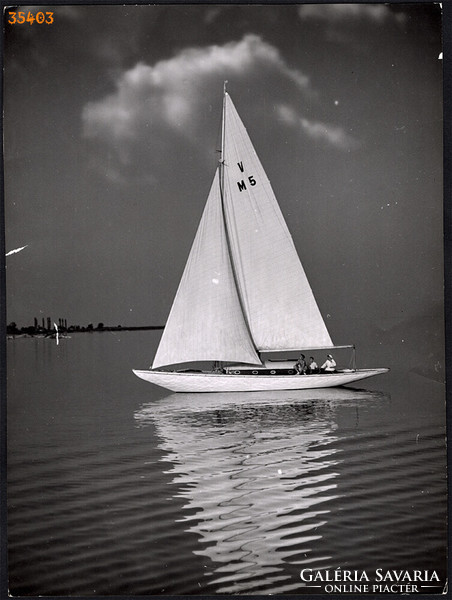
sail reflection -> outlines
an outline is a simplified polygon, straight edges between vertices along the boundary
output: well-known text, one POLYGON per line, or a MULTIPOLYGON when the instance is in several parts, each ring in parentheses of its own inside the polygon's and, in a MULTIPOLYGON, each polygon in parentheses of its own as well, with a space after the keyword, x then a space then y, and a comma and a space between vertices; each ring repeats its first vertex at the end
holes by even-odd
POLYGON ((322 536, 322 528, 328 521, 329 510, 325 503, 340 496, 336 481, 342 453, 335 445, 335 415, 339 405, 345 402, 358 406, 362 402, 381 402, 381 393, 341 389, 326 389, 287 392, 232 394, 174 394, 154 403, 145 404, 134 416, 140 428, 153 423, 161 440, 159 447, 166 453, 163 460, 172 466, 165 472, 171 474, 176 489, 173 496, 185 499, 184 513, 180 520, 186 524, 186 530, 199 536, 199 548, 196 553, 211 560, 205 572, 217 593, 239 593, 255 591, 277 593, 291 592, 301 587, 294 566, 308 563, 313 546, 322 536))

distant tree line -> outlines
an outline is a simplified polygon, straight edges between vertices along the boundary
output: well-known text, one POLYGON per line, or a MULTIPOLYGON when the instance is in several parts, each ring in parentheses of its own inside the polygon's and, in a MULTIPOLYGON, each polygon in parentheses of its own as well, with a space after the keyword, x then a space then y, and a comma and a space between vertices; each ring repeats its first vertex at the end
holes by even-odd
MULTIPOLYGON (((31 335, 42 334, 53 334, 56 330, 55 325, 57 325, 58 331, 62 333, 73 332, 78 332, 101 331, 105 329, 103 324, 101 321, 96 327, 91 323, 86 326, 76 325, 67 325, 67 319, 58 319, 58 322, 52 321, 50 317, 45 320, 43 317, 40 324, 35 317, 33 325, 20 327, 13 321, 7 325, 7 334, 12 335, 27 334, 31 335)), ((122 328, 119 324, 115 329, 120 329, 122 328)))
POLYGON ((19 335, 23 334, 30 335, 40 335, 49 336, 55 334, 56 330, 55 325, 60 333, 81 332, 106 331, 131 330, 156 329, 162 329, 163 326, 122 327, 121 325, 113 326, 105 326, 103 322, 99 322, 96 328, 91 322, 88 326, 74 325, 67 325, 67 319, 58 319, 58 323, 49 317, 45 321, 44 316, 40 322, 34 317, 34 324, 29 326, 19 327, 16 322, 12 322, 7 325, 7 335, 19 335))

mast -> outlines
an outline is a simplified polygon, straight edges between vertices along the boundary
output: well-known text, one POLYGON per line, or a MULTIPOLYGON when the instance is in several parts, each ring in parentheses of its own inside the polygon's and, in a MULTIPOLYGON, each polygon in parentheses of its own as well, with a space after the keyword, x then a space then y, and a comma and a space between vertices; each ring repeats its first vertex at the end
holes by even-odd
POLYGON ((231 249, 230 235, 225 211, 224 196, 224 176, 225 166, 224 162, 225 144, 226 110, 226 98, 227 94, 226 87, 228 80, 224 81, 223 94, 222 130, 221 139, 221 151, 219 169, 220 169, 219 176, 221 205, 224 225, 225 229, 227 247, 231 265, 235 285, 246 328, 247 330, 254 349, 262 364, 262 360, 258 349, 253 338, 247 314, 243 305, 243 301, 238 283, 238 279, 235 265, 231 249))
MULTIPOLYGON (((220 193, 222 201, 222 205, 223 207, 224 181, 224 159, 225 137, 225 127, 226 115, 225 117, 226 109, 226 96, 227 92, 226 89, 227 81, 228 80, 224 81, 223 94, 222 120, 221 135, 221 141, 220 164, 220 193)), ((224 216, 224 209, 223 214, 224 216)))

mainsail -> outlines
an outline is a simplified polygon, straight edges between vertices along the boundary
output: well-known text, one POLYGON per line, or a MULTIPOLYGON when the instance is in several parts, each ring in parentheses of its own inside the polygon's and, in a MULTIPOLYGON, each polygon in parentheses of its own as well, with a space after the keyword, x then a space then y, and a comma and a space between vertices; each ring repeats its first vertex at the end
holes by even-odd
POLYGON ((333 346, 271 186, 244 126, 228 94, 224 94, 222 156, 194 242, 152 367, 195 361, 216 361, 260 364, 259 351, 286 350, 333 346))
POLYGON ((224 157, 224 195, 225 211, 231 244, 231 254, 237 277, 240 294, 253 339, 258 350, 277 350, 333 346, 332 342, 321 315, 271 186, 244 126, 228 94, 225 95, 224 157))

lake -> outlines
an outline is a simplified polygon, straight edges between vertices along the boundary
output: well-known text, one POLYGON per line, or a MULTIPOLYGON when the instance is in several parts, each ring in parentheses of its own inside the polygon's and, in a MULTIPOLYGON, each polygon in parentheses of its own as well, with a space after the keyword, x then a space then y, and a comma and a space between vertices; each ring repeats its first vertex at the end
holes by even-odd
MULTIPOLYGON (((70 339, 19 338, 7 341, 8 367, 8 528, 9 588, 13 595, 73 595, 312 594, 325 592, 325 581, 309 581, 309 573, 344 570, 367 575, 370 587, 379 579, 388 585, 403 569, 406 584, 416 570, 423 571, 412 592, 441 594, 446 580, 447 501, 444 385, 430 378, 397 370, 354 387, 312 391, 227 394, 173 394, 136 378, 131 369, 150 366, 161 331, 72 333, 70 339)), ((352 585, 342 579, 334 585, 352 585)))

